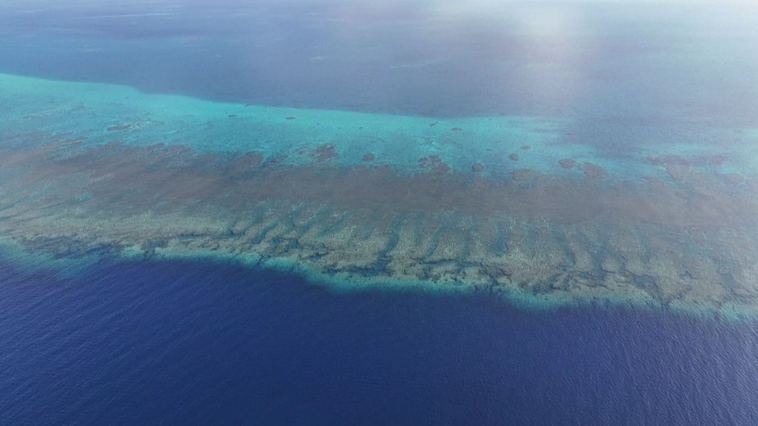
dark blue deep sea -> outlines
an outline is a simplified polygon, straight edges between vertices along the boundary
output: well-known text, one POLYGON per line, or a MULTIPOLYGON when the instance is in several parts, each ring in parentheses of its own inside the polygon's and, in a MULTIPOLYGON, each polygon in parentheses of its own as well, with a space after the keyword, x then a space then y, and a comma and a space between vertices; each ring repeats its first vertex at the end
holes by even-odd
POLYGON ((391 425, 410 424, 579 425, 752 425, 758 423, 758 334, 753 323, 736 325, 689 320, 681 316, 587 309, 538 313, 515 310, 493 300, 375 292, 335 295, 289 275, 212 264, 135 262, 94 268, 72 280, 17 272, 7 264, 0 265, 0 424, 122 424, 391 425))

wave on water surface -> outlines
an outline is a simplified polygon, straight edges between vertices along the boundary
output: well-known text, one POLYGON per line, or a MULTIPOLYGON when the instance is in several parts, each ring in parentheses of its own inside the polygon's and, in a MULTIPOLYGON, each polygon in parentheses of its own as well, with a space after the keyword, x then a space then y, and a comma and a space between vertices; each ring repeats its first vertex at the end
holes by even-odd
POLYGON ((650 145, 623 159, 601 156, 589 146, 563 143, 565 118, 501 116, 443 119, 218 103, 171 95, 147 95, 122 86, 52 81, 0 75, 0 238, 31 252, 71 259, 143 256, 165 258, 208 256, 297 271, 337 287, 393 286, 449 291, 486 292, 535 307, 590 302, 660 306, 727 316, 755 314, 758 303, 758 252, 754 214, 758 209, 758 180, 749 146, 757 141, 755 129, 740 129, 733 145, 650 145))

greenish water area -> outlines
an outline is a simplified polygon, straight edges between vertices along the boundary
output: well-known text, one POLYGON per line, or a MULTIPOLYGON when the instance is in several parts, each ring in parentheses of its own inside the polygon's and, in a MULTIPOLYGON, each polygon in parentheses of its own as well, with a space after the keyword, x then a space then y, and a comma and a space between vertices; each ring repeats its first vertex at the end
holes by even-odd
POLYGON ((315 2, 296 8, 265 2, 213 10, 167 4, 120 5, 112 17, 85 1, 66 13, 7 6, 2 19, 0 73, 0 236, 7 255, 28 266, 70 269, 105 259, 212 259, 295 272, 334 289, 409 288, 441 292, 480 292, 537 309, 578 304, 633 305, 733 318, 755 315, 758 306, 758 129, 755 115, 758 38, 749 23, 754 10, 730 6, 636 6, 485 4, 475 14, 447 2, 378 6, 368 11, 339 2, 315 2), (454 27, 458 37, 441 36, 454 27))

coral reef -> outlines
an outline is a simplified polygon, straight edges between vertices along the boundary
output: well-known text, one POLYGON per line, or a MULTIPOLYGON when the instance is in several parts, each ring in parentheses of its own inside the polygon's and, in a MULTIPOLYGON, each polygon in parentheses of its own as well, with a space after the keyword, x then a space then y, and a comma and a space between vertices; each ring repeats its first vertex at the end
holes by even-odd
MULTIPOLYGON (((263 264, 286 261, 329 277, 350 277, 353 283, 409 283, 436 288, 476 291, 539 303, 611 302, 644 304, 711 312, 758 312, 758 238, 754 215, 758 208, 758 178, 749 174, 704 172, 688 159, 675 156, 651 157, 648 161, 656 171, 628 181, 588 161, 581 164, 582 173, 550 174, 527 168, 511 170, 511 178, 454 171, 436 154, 420 157, 417 165, 426 172, 404 174, 387 165, 357 164, 353 166, 295 165, 286 161, 287 155, 256 152, 196 152, 188 146, 158 144, 135 146, 116 141, 101 145, 84 145, 85 135, 35 130, 0 136, 0 238, 56 256, 192 256, 211 253, 217 257, 254 259, 263 264)), ((321 144, 307 152, 317 164, 337 156, 335 145, 321 144)), ((562 168, 574 168, 575 160, 560 160, 562 168)), ((482 163, 473 163, 470 171, 483 172, 482 163)))
POLYGON ((724 177, 727 181, 728 182, 733 185, 737 185, 742 183, 745 181, 745 177, 743 175, 736 173, 728 173, 724 175, 724 177))
POLYGON ((325 144, 317 146, 317 147, 308 155, 317 162, 324 162, 333 158, 340 157, 336 150, 333 144, 325 144))
POLYGON ((449 166, 444 162, 441 159, 438 155, 433 154, 426 157, 418 158, 418 164, 420 168, 428 169, 436 174, 445 174, 451 170, 449 166))
POLYGON ((607 171, 603 168, 597 165, 590 162, 584 162, 581 167, 586 177, 592 179, 601 179, 607 177, 608 175, 607 171))

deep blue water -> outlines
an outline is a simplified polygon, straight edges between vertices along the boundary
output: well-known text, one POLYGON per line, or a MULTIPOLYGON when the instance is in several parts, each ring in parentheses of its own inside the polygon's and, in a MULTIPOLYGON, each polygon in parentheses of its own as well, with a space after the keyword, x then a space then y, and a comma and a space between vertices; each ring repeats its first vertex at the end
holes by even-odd
POLYGON ((347 424, 678 425, 755 425, 758 421, 758 333, 754 324, 727 325, 716 321, 692 321, 680 316, 592 309, 529 313, 486 299, 373 292, 334 295, 292 276, 213 264, 141 262, 91 268, 86 274, 70 279, 16 272, 6 264, 0 266, 0 419, 2 425, 43 424, 307 424, 326 425, 347 424))

